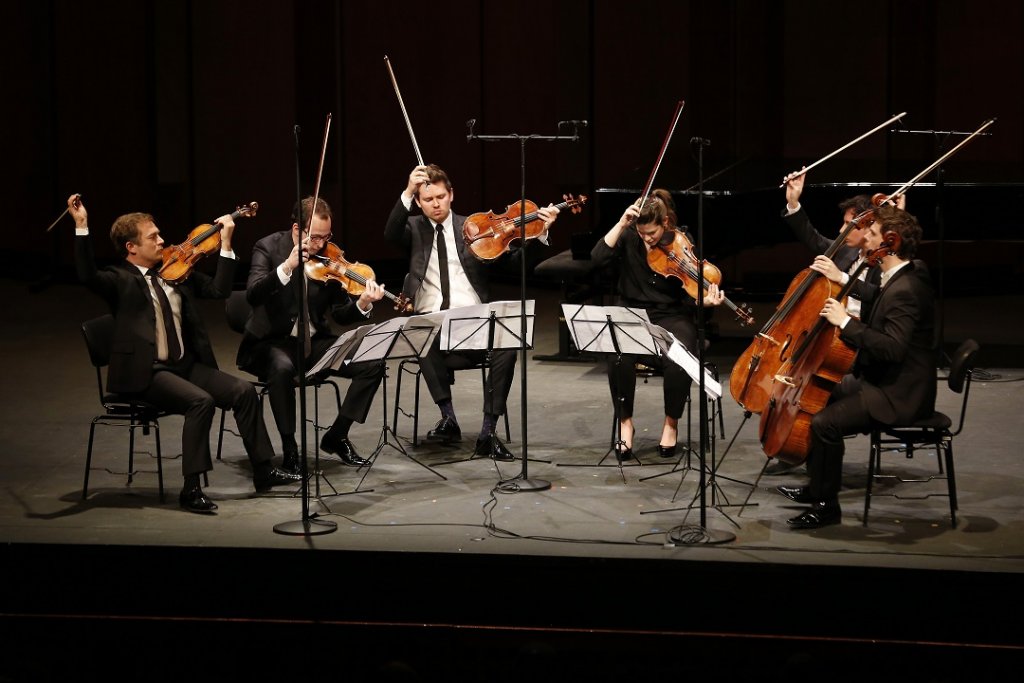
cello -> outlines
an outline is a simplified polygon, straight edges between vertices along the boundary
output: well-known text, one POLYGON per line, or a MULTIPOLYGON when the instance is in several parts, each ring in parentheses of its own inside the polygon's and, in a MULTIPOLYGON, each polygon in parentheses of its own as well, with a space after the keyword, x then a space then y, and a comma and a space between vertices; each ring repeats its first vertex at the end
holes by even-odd
MULTIPOLYGON (((840 338, 841 329, 815 313, 817 319, 808 333, 780 369, 772 395, 761 415, 759 438, 766 456, 794 465, 802 463, 811 450, 811 419, 826 406, 833 389, 852 368, 857 351, 840 338)), ((878 266, 882 258, 901 249, 901 239, 898 233, 891 231, 885 233, 879 248, 870 252, 838 294, 837 300, 847 296, 864 268, 878 266)))
MULTIPOLYGON (((792 349, 809 333, 814 321, 814 316, 827 298, 837 298, 838 286, 830 282, 819 273, 808 268, 800 272, 790 284, 779 306, 735 363, 730 376, 730 393, 739 405, 751 413, 761 413, 770 399, 779 369, 791 357, 792 349), (804 307, 813 313, 808 314, 800 312, 804 307)), ((995 122, 991 118, 974 132, 888 196, 881 195, 885 202, 895 204, 898 197, 962 148, 995 122)), ((842 246, 851 230, 869 226, 872 212, 868 211, 851 219, 823 255, 831 259, 842 246)))

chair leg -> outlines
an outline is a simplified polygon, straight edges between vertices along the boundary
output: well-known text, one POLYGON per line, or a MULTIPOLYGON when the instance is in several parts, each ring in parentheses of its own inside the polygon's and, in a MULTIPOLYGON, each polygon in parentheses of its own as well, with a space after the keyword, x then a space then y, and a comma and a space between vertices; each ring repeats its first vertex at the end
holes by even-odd
MULTIPOLYGON (((159 424, 155 419, 153 425, 156 448, 158 475, 158 485, 159 497, 162 504, 165 501, 162 465, 162 457, 160 437, 159 424)), ((209 484, 207 479, 206 486, 210 485, 209 484)))
POLYGON ((96 424, 96 418, 91 423, 87 449, 87 456, 84 475, 82 495, 84 501, 87 497, 89 480, 90 476, 91 463, 93 448, 94 435, 96 424))
POLYGON ((222 461, 222 448, 224 435, 225 423, 226 410, 222 408, 220 423, 216 455, 216 461, 222 461))
POLYGON ((873 479, 875 474, 876 460, 880 460, 880 433, 873 431, 871 434, 871 440, 869 454, 869 461, 865 494, 863 522, 863 527, 868 525, 870 501, 872 493, 873 479))
POLYGON ((420 409, 420 388, 421 370, 417 369, 415 373, 414 409, 413 416, 413 446, 419 446, 418 435, 418 425, 420 409))
POLYGON ((133 483, 134 473, 134 454, 135 436, 134 431, 137 426, 136 417, 132 415, 129 425, 129 452, 128 475, 128 481, 129 485, 133 483))
POLYGON ((956 513, 958 509, 958 503, 954 469, 953 446, 951 440, 946 443, 945 452, 945 459, 947 483, 950 502, 950 506, 952 527, 956 529, 957 523, 956 513))

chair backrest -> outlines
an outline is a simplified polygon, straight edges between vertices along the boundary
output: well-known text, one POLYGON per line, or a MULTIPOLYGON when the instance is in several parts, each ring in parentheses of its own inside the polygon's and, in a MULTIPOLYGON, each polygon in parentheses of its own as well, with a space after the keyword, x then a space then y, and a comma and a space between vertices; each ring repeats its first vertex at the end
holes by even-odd
POLYGON ((84 322, 81 327, 83 336, 90 358, 91 363, 95 368, 100 401, 103 402, 104 393, 101 369, 109 364, 112 339, 114 327, 114 319, 112 314, 107 314, 84 322))
POLYGON ((968 339, 961 344, 955 352, 951 360, 948 385, 952 391, 963 394, 960 416, 957 428, 952 434, 957 435, 963 429, 972 374, 980 347, 974 339, 968 339))
POLYGON ((964 389, 965 381, 969 381, 969 376, 975 365, 976 357, 980 347, 974 339, 968 339, 961 344, 952 357, 948 379, 949 388, 956 393, 961 393, 964 389))
POLYGON ((114 327, 114 320, 112 314, 107 314, 84 322, 81 327, 92 365, 98 369, 109 364, 112 339, 114 327))
POLYGON ((244 334, 246 324, 251 313, 252 308, 246 298, 246 291, 241 290, 231 292, 225 303, 225 311, 228 324, 233 331, 240 334, 244 334))

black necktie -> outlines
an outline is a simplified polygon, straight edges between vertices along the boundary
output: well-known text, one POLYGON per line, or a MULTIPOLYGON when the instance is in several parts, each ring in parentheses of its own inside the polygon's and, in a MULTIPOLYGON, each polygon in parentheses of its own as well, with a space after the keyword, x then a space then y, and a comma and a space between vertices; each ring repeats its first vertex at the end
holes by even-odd
POLYGON ((449 308, 450 304, 450 290, 447 248, 442 224, 437 224, 435 227, 437 239, 436 242, 442 299, 440 310, 445 310, 449 308))
POLYGON ((177 332, 169 300, 160 283, 158 271, 150 268, 146 275, 151 278, 152 286, 155 291, 161 312, 168 349, 168 361, 173 362, 179 360, 182 354, 177 332))

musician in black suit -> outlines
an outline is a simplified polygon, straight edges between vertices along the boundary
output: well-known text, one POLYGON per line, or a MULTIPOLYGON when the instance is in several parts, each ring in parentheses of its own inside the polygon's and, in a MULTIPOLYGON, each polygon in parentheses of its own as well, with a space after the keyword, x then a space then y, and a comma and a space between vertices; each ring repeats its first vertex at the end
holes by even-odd
POLYGON ((834 299, 827 299, 820 316, 841 329, 840 338, 858 351, 852 374, 845 377, 833 392, 827 405, 811 419, 811 447, 807 462, 810 485, 801 487, 779 486, 778 491, 795 502, 810 504, 810 509, 789 520, 790 527, 801 529, 815 528, 841 522, 841 511, 838 500, 844 451, 844 436, 869 431, 874 424, 889 425, 910 423, 933 413, 936 394, 936 347, 934 331, 934 296, 928 275, 913 260, 922 232, 915 218, 901 209, 889 205, 878 208, 865 236, 865 244, 869 253, 898 235, 898 246, 881 260, 881 281, 863 321, 849 315, 845 307, 834 299))
POLYGON ((69 211, 76 223, 75 260, 79 279, 109 303, 115 322, 106 388, 115 393, 131 394, 166 411, 184 416, 182 439, 182 468, 184 484, 178 500, 182 508, 195 513, 212 513, 217 507, 200 488, 200 474, 213 469, 208 437, 216 408, 232 409, 252 467, 255 488, 259 492, 297 480, 272 466, 273 449, 267 433, 257 395, 250 383, 218 370, 212 347, 194 303, 194 298, 225 298, 230 293, 236 260, 230 246, 234 223, 230 215, 217 219, 221 226, 221 251, 214 278, 196 270, 181 285, 170 285, 156 274, 162 263, 163 240, 151 214, 130 213, 116 219, 109 235, 124 264, 98 269, 95 263, 87 222, 87 211, 76 195, 68 199, 69 211))
MULTIPOLYGON (((410 253, 410 266, 403 293, 415 302, 415 309, 419 314, 489 302, 488 265, 469 253, 462 236, 465 217, 450 212, 454 194, 451 182, 443 170, 434 164, 427 166, 416 166, 410 174, 407 185, 391 212, 384 231, 385 238, 403 246, 410 253), (413 201, 422 211, 422 215, 411 215, 413 201)), ((485 351, 441 352, 439 335, 426 356, 420 359, 421 370, 431 395, 441 412, 441 419, 428 434, 428 439, 450 442, 461 439, 461 432, 451 400, 449 369, 469 368, 485 359, 485 351)), ((489 389, 484 395, 483 418, 474 453, 500 460, 511 460, 515 457, 493 433, 498 419, 504 412, 514 376, 517 352, 513 350, 493 350, 491 354, 489 389)), ((545 241, 547 228, 557 219, 558 209, 551 206, 538 210, 545 225, 545 234, 537 241, 545 241)), ((516 251, 512 261, 522 257, 528 248, 516 251)))
MULTIPOLYGON (((332 213, 328 204, 318 197, 315 212, 312 197, 306 197, 293 211, 290 230, 276 232, 258 241, 254 247, 245 296, 253 308, 237 356, 238 367, 267 381, 270 402, 282 443, 285 471, 299 472, 298 452, 296 441, 295 390, 297 343, 300 293, 293 278, 294 271, 299 267, 300 245, 307 256, 323 253, 332 233, 332 213), (303 235, 308 224, 309 235, 303 235)), ((339 325, 363 323, 369 319, 374 303, 383 297, 383 289, 371 279, 357 298, 349 295, 336 280, 321 281, 307 278, 308 318, 311 346, 304 365, 309 370, 338 338, 330 330, 327 314, 339 325)), ((344 363, 335 373, 352 380, 337 418, 321 440, 320 449, 337 455, 346 464, 356 466, 367 464, 347 438, 351 424, 365 421, 375 394, 382 380, 385 368, 381 362, 344 363)))

